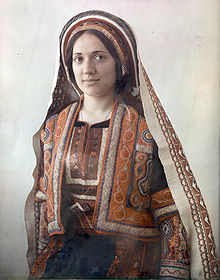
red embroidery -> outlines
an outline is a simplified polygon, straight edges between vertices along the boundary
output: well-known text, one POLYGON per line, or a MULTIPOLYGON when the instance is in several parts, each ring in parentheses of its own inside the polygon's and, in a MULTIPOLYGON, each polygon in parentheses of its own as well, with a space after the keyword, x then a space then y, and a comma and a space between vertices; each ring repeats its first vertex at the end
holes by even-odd
POLYGON ((36 260, 32 268, 30 273, 29 278, 40 278, 45 270, 47 261, 49 257, 56 253, 58 250, 62 248, 64 240, 64 236, 60 236, 56 237, 53 237, 50 241, 45 247, 39 256, 36 260))
POLYGON ((114 260, 109 269, 107 277, 114 278, 154 278, 159 275, 160 255, 160 247, 158 242, 150 242, 152 243, 128 239, 124 238, 126 239, 116 241, 116 255, 114 260))

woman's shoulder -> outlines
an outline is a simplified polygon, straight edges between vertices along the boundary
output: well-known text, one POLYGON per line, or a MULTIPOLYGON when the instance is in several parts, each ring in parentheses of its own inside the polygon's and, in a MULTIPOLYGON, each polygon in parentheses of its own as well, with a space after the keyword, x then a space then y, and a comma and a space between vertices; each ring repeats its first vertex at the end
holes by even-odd
POLYGON ((136 107, 130 104, 128 104, 122 100, 120 100, 118 101, 119 105, 120 106, 128 111, 133 112, 138 115, 142 117, 144 116, 135 108, 136 107))
POLYGON ((59 119, 64 117, 64 115, 68 114, 68 113, 72 107, 73 110, 76 106, 77 106, 79 102, 77 101, 76 101, 72 103, 63 108, 59 111, 53 114, 47 119, 46 118, 45 125, 46 126, 47 126, 51 124, 56 122, 58 118, 59 119))
POLYGON ((135 108, 135 107, 131 105, 127 105, 126 103, 122 102, 120 102, 120 106, 125 109, 125 113, 127 113, 129 115, 134 115, 137 120, 138 118, 139 123, 140 123, 144 126, 148 126, 146 120, 144 116, 143 111, 140 112, 140 111, 135 108))
MULTIPOLYGON (((150 129, 146 120, 144 116, 137 110, 132 106, 131 105, 127 105, 124 103, 120 103, 120 106, 124 107, 125 111, 125 115, 126 113, 128 117, 129 118, 132 125, 133 129, 137 130, 138 132, 139 137, 142 138, 143 141, 147 143, 154 143, 153 137, 150 131, 150 129)), ((129 123, 128 125, 130 125, 129 123)), ((131 127, 130 128, 131 130, 131 127)))
POLYGON ((73 114, 75 110, 73 109, 77 107, 78 102, 75 102, 68 105, 64 108, 58 112, 53 114, 48 118, 46 120, 42 129, 41 134, 41 140, 45 145, 47 142, 51 142, 55 131, 57 130, 60 132, 65 126, 67 120, 69 116, 73 114))

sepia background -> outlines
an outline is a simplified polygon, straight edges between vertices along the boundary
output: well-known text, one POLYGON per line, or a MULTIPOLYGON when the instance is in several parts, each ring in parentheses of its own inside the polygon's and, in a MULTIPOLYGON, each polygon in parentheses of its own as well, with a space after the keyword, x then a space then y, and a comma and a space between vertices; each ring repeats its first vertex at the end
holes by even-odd
POLYGON ((49 102, 51 89, 53 83, 59 32, 68 19, 79 12, 91 9, 101 9, 115 14, 128 21, 133 28, 137 36, 141 57, 156 91, 183 145, 187 157, 205 199, 210 215, 216 241, 218 242, 219 224, 219 125, 219 54, 219 0, 210 0, 91 0, 9 0, 0 2, 0 138, 0 183, 0 278, 21 278, 27 276, 28 270, 25 256, 27 248, 26 235, 23 215, 25 200, 33 185, 32 172, 35 165, 35 158, 32 147, 32 135, 37 131, 44 119, 49 102))

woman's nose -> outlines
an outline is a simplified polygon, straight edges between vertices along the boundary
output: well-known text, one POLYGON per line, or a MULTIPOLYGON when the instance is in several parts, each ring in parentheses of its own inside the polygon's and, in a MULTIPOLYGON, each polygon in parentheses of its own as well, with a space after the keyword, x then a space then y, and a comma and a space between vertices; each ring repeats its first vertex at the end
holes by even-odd
POLYGON ((85 60, 84 63, 83 73, 86 74, 91 74, 95 72, 95 67, 94 63, 90 60, 85 60))

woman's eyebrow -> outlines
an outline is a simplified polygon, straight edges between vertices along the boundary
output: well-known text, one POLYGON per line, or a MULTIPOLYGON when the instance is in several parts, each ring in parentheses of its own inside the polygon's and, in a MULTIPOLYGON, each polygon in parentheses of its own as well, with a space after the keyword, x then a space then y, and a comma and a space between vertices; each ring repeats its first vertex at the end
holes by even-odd
POLYGON ((92 54, 101 53, 107 53, 107 52, 103 50, 100 50, 92 52, 92 54))
MULTIPOLYGON (((96 50, 98 51, 93 51, 92 54, 103 53, 108 53, 106 51, 102 50, 96 50)), ((82 53, 80 52, 77 52, 73 53, 73 55, 82 55, 82 53)))
POLYGON ((75 52, 77 53, 73 53, 73 55, 78 55, 83 54, 79 52, 75 52))

